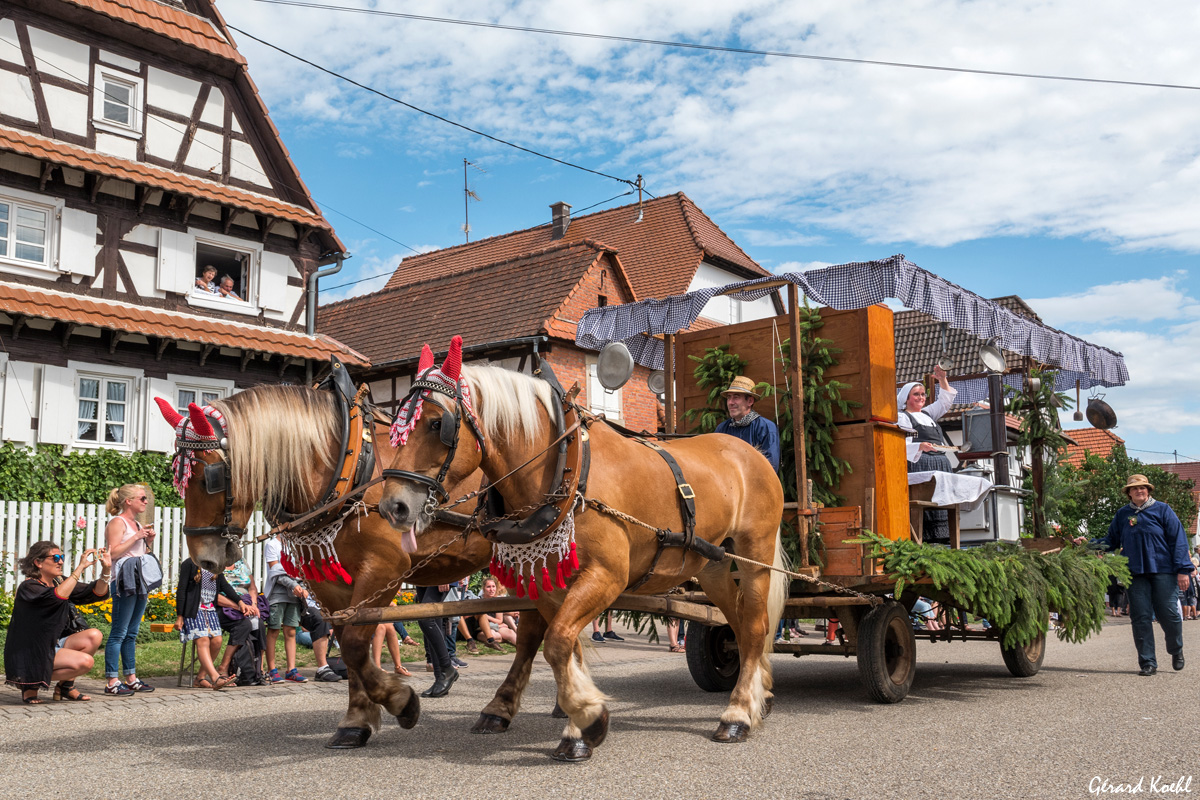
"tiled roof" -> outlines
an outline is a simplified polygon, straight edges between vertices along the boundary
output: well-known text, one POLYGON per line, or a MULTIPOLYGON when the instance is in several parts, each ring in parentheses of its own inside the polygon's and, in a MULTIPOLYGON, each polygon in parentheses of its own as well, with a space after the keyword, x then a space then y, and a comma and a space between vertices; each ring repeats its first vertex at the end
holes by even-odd
POLYGON ((428 343, 436 351, 444 349, 452 335, 462 335, 466 347, 545 333, 574 341, 574 321, 555 319, 555 314, 591 266, 604 257, 621 267, 612 251, 601 244, 588 240, 581 242, 562 242, 537 252, 450 275, 384 289, 376 293, 321 306, 316 320, 320 330, 366 354, 376 366, 417 356, 423 343, 428 343))
POLYGON ((1185 480, 1192 480, 1195 485, 1195 491, 1200 492, 1200 462, 1184 462, 1182 463, 1163 463, 1154 465, 1164 470, 1178 475, 1185 480))
POLYGON ((243 65, 247 62, 232 44, 209 20, 163 2, 152 0, 64 0, 69 3, 158 34, 183 44, 243 65))
MULTIPOLYGON (((942 323, 929 315, 916 311, 901 311, 894 315, 896 363, 896 379, 898 383, 923 379, 932 369, 942 352, 942 323)), ((945 351, 954 361, 954 367, 950 372, 951 377, 984 373, 985 368, 977 356, 981 342, 969 332, 947 327, 945 351)), ((1018 315, 1041 321, 1035 312, 1018 296, 1006 296, 993 299, 996 303, 1018 315)), ((1009 370, 1020 369, 1023 364, 1023 356, 1006 351, 1005 357, 1009 370)))
POLYGON ((269 197, 151 165, 104 154, 86 148, 57 141, 35 134, 0 126, 0 150, 7 150, 41 160, 184 195, 286 220, 299 225, 331 231, 331 227, 319 213, 269 197))
POLYGON ((1125 444, 1123 439, 1109 431, 1092 428, 1063 430, 1076 444, 1068 445, 1064 462, 1076 467, 1081 466, 1085 459, 1085 454, 1089 452, 1102 458, 1107 457, 1116 444, 1125 444))
MULTIPOLYGON (((660 298, 686 292, 700 262, 705 259, 720 262, 749 277, 760 277, 770 274, 746 254, 682 192, 647 201, 642 204, 640 222, 637 203, 573 218, 562 241, 577 242, 586 239, 601 241, 618 252, 637 299, 660 298)), ((542 249, 555 243, 551 236, 551 223, 407 258, 400 263, 386 288, 456 273, 542 249)))
POLYGON ((313 338, 306 334, 164 310, 97 298, 38 289, 0 282, 0 311, 10 315, 23 315, 161 338, 214 345, 299 358, 324 360, 335 354, 345 363, 365 367, 368 362, 364 356, 330 337, 319 334, 313 338))

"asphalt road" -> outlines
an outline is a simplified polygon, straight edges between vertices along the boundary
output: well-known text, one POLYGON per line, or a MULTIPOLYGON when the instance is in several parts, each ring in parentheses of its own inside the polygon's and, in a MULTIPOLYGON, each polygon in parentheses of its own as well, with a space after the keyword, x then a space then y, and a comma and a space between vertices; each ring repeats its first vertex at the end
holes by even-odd
MULTIPOLYGON (((211 691, 188 691, 31 708, 17 705, 11 688, 0 695, 0 797, 163 798, 202 795, 237 798, 324 797, 537 798, 753 798, 1070 798, 1108 795, 1101 786, 1139 783, 1145 797, 1200 795, 1196 710, 1200 694, 1200 625, 1184 627, 1197 661, 1175 674, 1159 640, 1161 672, 1152 678, 1139 678, 1128 624, 1116 622, 1081 646, 1050 641, 1043 671, 1027 680, 1009 677, 994 643, 919 643, 917 679, 906 700, 890 707, 870 702, 859 685, 854 659, 775 656, 776 700, 773 716, 743 745, 719 745, 708 741, 727 698, 696 689, 682 656, 633 641, 597 647, 591 670, 599 686, 612 697, 610 738, 585 765, 561 765, 548 757, 561 735, 562 722, 549 717, 554 689, 548 668, 539 660, 523 712, 504 736, 478 736, 466 732, 506 670, 509 658, 474 659, 448 698, 424 701, 419 726, 404 732, 390 719, 363 750, 336 753, 322 748, 345 708, 345 683, 211 691), (1174 795, 1161 789, 1182 777, 1185 782, 1174 795)), ((433 678, 420 673, 415 679, 422 687, 433 678)))

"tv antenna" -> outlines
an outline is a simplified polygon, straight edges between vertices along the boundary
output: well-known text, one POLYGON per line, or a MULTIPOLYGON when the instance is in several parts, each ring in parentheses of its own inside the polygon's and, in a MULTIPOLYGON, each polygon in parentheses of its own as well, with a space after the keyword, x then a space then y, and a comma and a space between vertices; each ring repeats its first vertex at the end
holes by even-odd
POLYGON ((486 173, 486 170, 465 158, 463 159, 464 179, 464 223, 462 227, 465 237, 465 241, 469 242, 470 227, 469 222, 469 204, 470 200, 481 201, 481 198, 469 187, 468 180, 468 167, 472 168, 482 173, 486 173))

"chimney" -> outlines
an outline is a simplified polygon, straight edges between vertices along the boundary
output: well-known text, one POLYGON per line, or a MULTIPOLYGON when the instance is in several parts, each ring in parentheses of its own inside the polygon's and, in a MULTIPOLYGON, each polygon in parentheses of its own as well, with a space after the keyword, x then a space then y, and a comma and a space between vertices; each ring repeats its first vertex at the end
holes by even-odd
POLYGON ((560 201, 551 205, 552 215, 552 223, 551 236, 552 240, 562 239, 565 235, 569 226, 571 220, 570 215, 571 206, 564 202, 560 201))

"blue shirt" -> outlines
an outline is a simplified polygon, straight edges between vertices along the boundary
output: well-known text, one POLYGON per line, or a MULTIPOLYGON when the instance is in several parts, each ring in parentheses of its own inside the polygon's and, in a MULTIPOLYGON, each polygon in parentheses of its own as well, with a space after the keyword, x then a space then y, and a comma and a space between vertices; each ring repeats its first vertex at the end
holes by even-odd
POLYGON ((1155 501, 1139 510, 1130 503, 1119 509, 1104 539, 1110 550, 1119 550, 1128 558, 1130 572, 1134 574, 1168 573, 1172 574, 1189 573, 1194 569, 1187 550, 1187 538, 1181 523, 1174 511, 1166 503, 1155 501))
POLYGON ((716 432, 733 436, 747 442, 754 447, 768 459, 775 471, 779 472, 780 462, 780 446, 779 437, 776 425, 763 417, 759 416, 746 426, 734 426, 731 420, 726 420, 717 426, 716 432))

